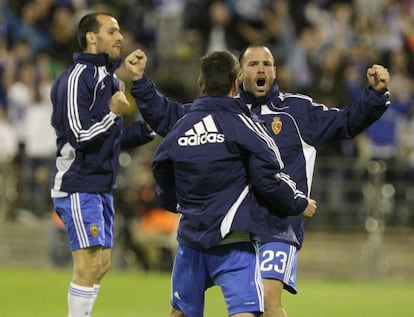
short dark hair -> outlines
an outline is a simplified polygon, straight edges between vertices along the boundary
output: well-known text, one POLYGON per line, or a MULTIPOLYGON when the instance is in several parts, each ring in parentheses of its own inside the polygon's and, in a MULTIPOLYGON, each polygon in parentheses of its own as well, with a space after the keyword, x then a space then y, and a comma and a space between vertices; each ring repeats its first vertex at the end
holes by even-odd
POLYGON ((242 60, 247 50, 251 48, 267 48, 268 50, 268 47, 264 45, 260 44, 252 44, 247 46, 243 49, 242 50, 239 55, 238 60, 241 66, 242 63, 242 60))
POLYGON ((79 22, 77 32, 77 37, 78 43, 81 49, 81 50, 85 50, 87 47, 86 34, 89 32, 98 33, 101 25, 100 24, 97 18, 99 16, 103 15, 112 17, 112 15, 108 13, 104 12, 92 12, 94 13, 87 14, 83 16, 79 22))
POLYGON ((210 96, 224 96, 228 95, 232 88, 232 86, 238 75, 239 65, 236 57, 231 53, 227 51, 216 51, 207 54, 200 59, 200 77, 204 85, 203 93, 210 96))

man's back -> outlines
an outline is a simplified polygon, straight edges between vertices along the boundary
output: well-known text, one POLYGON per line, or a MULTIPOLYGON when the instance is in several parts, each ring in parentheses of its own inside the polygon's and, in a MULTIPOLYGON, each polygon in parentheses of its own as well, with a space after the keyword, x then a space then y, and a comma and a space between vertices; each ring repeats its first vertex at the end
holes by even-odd
MULTIPOLYGON (((223 224, 223 220, 227 215, 230 227, 235 214, 231 214, 233 205, 247 204, 246 208, 239 209, 239 213, 243 210, 248 211, 247 207, 254 203, 253 199, 245 199, 248 193, 247 188, 247 161, 234 133, 234 129, 243 123, 237 116, 242 114, 242 105, 238 99, 227 97, 204 97, 195 101, 193 108, 169 133, 154 156, 155 175, 159 183, 164 182, 167 176, 163 171, 158 175, 160 161, 168 159, 174 169, 173 176, 175 181, 177 210, 182 214, 179 236, 179 240, 197 247, 209 247, 218 243, 228 232, 229 228, 220 235, 220 228, 223 224)), ((174 200, 169 209, 174 208, 174 200)))
MULTIPOLYGON (((182 216, 179 228, 178 239, 182 242, 196 248, 208 248, 217 244, 229 233, 236 230, 246 230, 255 233, 252 224, 259 223, 258 203, 250 189, 250 185, 270 196, 284 190, 287 196, 292 195, 292 190, 288 185, 281 187, 276 175, 282 163, 278 159, 278 151, 260 123, 253 120, 244 104, 238 98, 222 97, 204 97, 196 100, 193 104, 190 112, 179 121, 164 139, 154 157, 153 169, 157 181, 163 191, 160 196, 166 208, 180 212, 182 216)), ((297 213, 304 211, 305 204, 297 213)))

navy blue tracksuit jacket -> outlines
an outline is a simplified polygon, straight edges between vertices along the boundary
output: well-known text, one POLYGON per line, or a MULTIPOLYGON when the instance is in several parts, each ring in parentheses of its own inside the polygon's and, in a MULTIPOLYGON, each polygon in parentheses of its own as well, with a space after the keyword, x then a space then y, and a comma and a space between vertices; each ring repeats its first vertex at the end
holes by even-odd
POLYGON ((119 81, 113 73, 118 65, 110 65, 107 54, 95 54, 75 53, 74 62, 54 83, 51 92, 51 99, 53 106, 51 123, 56 132, 57 140, 57 146, 56 169, 53 175, 52 184, 52 198, 75 192, 110 192, 114 187, 118 170, 118 162, 121 149, 134 147, 151 141, 154 137, 153 133, 147 127, 143 120, 135 122, 130 127, 124 127, 121 117, 110 111, 110 104, 112 96, 119 88, 119 81))
MULTIPOLYGON (((382 116, 390 103, 388 92, 382 93, 376 91, 371 87, 364 88, 358 101, 344 109, 328 108, 313 101, 310 97, 298 94, 282 93, 276 84, 263 98, 256 98, 251 94, 240 89, 240 97, 257 116, 264 121, 279 149, 284 166, 283 172, 289 175, 297 184, 297 188, 306 194, 310 194, 317 149, 322 145, 335 140, 351 139, 361 132, 382 116)), ((134 82, 131 91, 145 120, 150 124, 155 131, 161 135, 166 135, 174 123, 186 113, 191 105, 184 105, 170 100, 157 91, 155 84, 145 76, 139 80, 134 82)), ((304 237, 304 219, 301 215, 297 216, 280 217, 269 213, 262 213, 265 217, 265 228, 261 231, 260 236, 262 243, 273 241, 282 241, 301 248, 304 237)))
POLYGON ((238 230, 248 231, 254 234, 259 234, 260 224, 257 201, 253 191, 259 193, 271 210, 289 215, 297 215, 303 212, 307 205, 306 195, 296 190, 295 184, 284 174, 280 171, 283 166, 278 149, 261 121, 252 119, 250 111, 239 98, 225 97, 206 97, 197 98, 193 103, 189 112, 177 122, 164 139, 155 154, 153 161, 154 176, 158 184, 158 194, 164 207, 181 214, 178 230, 178 240, 192 248, 207 249, 216 245, 231 232, 238 230))

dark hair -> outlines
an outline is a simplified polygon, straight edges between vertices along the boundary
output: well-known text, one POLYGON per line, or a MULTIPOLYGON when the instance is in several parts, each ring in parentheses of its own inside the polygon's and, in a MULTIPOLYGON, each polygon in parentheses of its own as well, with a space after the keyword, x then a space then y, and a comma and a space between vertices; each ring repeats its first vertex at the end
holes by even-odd
POLYGON ((101 25, 97 19, 98 16, 103 15, 112 17, 113 16, 108 13, 102 12, 94 12, 83 16, 79 22, 77 32, 77 37, 78 43, 81 49, 81 50, 85 50, 87 46, 86 35, 89 32, 98 33, 101 25))
POLYGON ((227 51, 215 51, 203 56, 200 60, 200 76, 201 80, 204 85, 203 89, 203 93, 210 96, 227 96, 231 90, 233 84, 237 77, 239 68, 239 64, 235 56, 231 53, 227 51))
POLYGON ((239 55, 238 60, 241 66, 242 63, 242 60, 247 50, 251 48, 267 48, 266 46, 259 44, 252 44, 248 46, 243 49, 242 50, 239 55))

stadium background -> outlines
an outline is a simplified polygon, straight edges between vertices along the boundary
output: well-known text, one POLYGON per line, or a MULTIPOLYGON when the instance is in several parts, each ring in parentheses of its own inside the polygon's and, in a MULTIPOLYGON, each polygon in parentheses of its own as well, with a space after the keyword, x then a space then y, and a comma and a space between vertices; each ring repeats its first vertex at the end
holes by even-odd
MULTIPOLYGON (((5 152, 6 134, 0 140, 0 266, 60 267, 69 265, 59 223, 54 220, 48 192, 48 179, 54 156, 53 136, 47 124, 50 111, 48 92, 53 79, 71 62, 72 51, 77 50, 74 31, 79 17, 90 10, 110 11, 119 19, 124 37, 123 55, 138 47, 144 48, 149 56, 148 74, 165 94, 178 101, 186 102, 197 96, 196 80, 198 58, 209 49, 229 49, 236 54, 249 42, 263 42, 271 48, 276 58, 279 85, 283 90, 308 94, 329 107, 343 107, 357 97, 365 79, 366 68, 375 62, 388 66, 392 79, 392 106, 381 121, 355 140, 328 145, 319 152, 312 194, 319 202, 318 215, 308 222, 307 236, 300 259, 299 272, 300 276, 337 278, 412 280, 414 276, 414 234, 414 123, 413 119, 414 99, 414 2, 393 0, 317 1, 254 0, 216 1, 177 0, 163 1, 117 1, 55 0, 12 1, 2 0, 0 4, 0 125, 10 124, 17 135, 17 151, 5 152)), ((122 168, 116 194, 118 217, 118 237, 114 255, 114 270, 169 271, 174 244, 174 219, 159 221, 159 215, 164 215, 153 201, 153 182, 149 168, 152 154, 158 140, 136 151, 122 153, 120 160, 122 168), (159 249, 159 253, 153 254, 150 249, 159 249)), ((141 117, 136 108, 132 107, 126 118, 126 122, 141 117)), ((117 74, 122 79, 126 78, 122 67, 117 74)))

